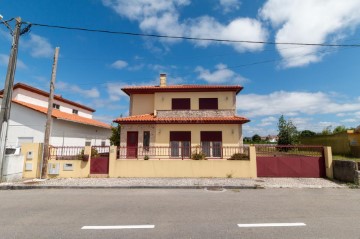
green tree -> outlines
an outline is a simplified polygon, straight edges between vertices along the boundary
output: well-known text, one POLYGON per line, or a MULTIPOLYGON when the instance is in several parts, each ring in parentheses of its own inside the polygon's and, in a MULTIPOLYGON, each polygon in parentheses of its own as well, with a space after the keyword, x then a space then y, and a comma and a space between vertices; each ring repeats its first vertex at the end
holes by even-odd
POLYGON ((333 133, 334 134, 335 134, 347 131, 347 128, 346 127, 342 125, 343 126, 338 126, 334 128, 333 133))
POLYGON ((292 145, 298 143, 298 140, 299 134, 296 127, 292 122, 291 120, 286 121, 283 115, 281 115, 278 122, 278 145, 292 145))
POLYGON ((332 126, 330 125, 326 127, 322 130, 321 134, 324 135, 331 135, 332 133, 332 129, 331 131, 332 126))
POLYGON ((111 145, 118 146, 120 146, 120 136, 121 128, 120 124, 116 125, 112 124, 111 128, 112 132, 112 134, 110 138, 109 137, 111 145))
POLYGON ((314 136, 317 134, 315 132, 308 130, 304 130, 300 132, 300 136, 303 137, 309 137, 314 136))
POLYGON ((255 142, 260 142, 261 141, 261 137, 257 134, 256 134, 252 136, 252 141, 255 142))

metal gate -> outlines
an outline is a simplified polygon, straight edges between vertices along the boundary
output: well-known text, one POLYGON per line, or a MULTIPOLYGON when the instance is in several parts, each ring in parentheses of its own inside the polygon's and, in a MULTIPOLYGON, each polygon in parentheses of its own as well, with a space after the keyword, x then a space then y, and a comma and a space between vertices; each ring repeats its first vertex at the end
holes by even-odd
POLYGON ((109 151, 110 147, 106 146, 107 147, 97 146, 93 146, 91 149, 91 153, 90 170, 90 174, 108 174, 109 170, 109 151))
POLYGON ((294 177, 315 178, 326 177, 324 151, 322 146, 292 146, 264 145, 258 145, 256 148, 257 173, 258 177, 294 177))

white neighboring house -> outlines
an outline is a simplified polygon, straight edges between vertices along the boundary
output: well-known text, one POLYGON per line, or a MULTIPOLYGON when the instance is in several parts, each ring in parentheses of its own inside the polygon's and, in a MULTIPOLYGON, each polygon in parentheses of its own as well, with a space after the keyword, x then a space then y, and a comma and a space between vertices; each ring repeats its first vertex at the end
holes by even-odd
MULTIPOLYGON (((50 145, 55 146, 83 146, 87 145, 106 146, 110 145, 109 137, 111 136, 111 126, 105 123, 92 119, 92 115, 95 110, 88 107, 64 98, 55 94, 52 114, 53 120, 51 131, 50 145)), ((18 83, 13 86, 12 102, 6 147, 19 146, 23 143, 43 143, 46 121, 49 93, 22 83, 18 83)), ((1 105, 3 90, 0 93, 0 108, 1 105)))

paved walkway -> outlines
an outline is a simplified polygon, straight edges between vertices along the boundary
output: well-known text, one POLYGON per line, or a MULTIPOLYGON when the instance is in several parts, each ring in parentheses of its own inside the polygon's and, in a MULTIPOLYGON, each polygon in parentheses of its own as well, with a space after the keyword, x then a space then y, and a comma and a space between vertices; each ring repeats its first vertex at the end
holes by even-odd
POLYGON ((320 178, 268 178, 246 179, 224 178, 79 178, 81 179, 74 178, 62 179, 36 180, 26 180, 22 182, 10 183, 0 183, 0 189, 14 189, 37 188, 201 188, 212 187, 235 188, 343 188, 348 186, 343 184, 339 184, 329 180, 320 178))

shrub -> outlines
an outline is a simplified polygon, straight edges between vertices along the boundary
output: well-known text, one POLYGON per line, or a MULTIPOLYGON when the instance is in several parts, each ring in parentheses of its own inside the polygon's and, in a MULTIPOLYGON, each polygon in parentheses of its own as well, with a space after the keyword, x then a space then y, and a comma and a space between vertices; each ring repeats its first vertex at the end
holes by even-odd
POLYGON ((144 158, 144 160, 149 160, 149 156, 147 155, 145 155, 144 158))
POLYGON ((205 154, 201 152, 199 153, 196 152, 192 154, 191 157, 193 160, 206 160, 206 156, 205 154))
MULTIPOLYGON (((80 153, 76 156, 78 160, 84 160, 86 158, 87 160, 88 155, 85 155, 84 153, 84 149, 82 149, 80 153)), ((95 157, 99 155, 99 154, 96 148, 91 148, 91 157, 95 157)))
POLYGON ((247 155, 243 153, 235 153, 229 158, 227 159, 230 160, 249 160, 249 159, 248 155, 247 155))

